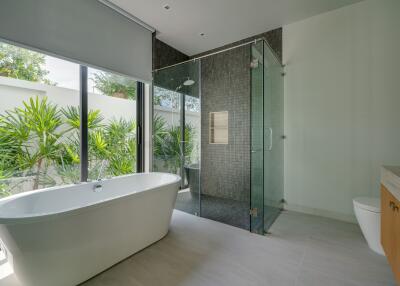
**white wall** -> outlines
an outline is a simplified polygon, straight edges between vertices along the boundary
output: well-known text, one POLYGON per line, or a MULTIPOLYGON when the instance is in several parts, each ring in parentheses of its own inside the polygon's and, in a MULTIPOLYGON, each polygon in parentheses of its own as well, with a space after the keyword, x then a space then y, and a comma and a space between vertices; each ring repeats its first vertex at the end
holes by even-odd
MULTIPOLYGON (((174 109, 163 107, 157 105, 155 106, 154 107, 154 111, 155 115, 158 115, 164 118, 168 126, 175 126, 180 124, 180 110, 178 109, 174 109)), ((185 114, 185 121, 187 124, 191 124, 196 130, 200 130, 200 112, 186 111, 185 114)))
MULTIPOLYGON (((5 110, 9 110, 23 106, 22 102, 27 101, 32 97, 38 96, 40 98, 47 96, 49 101, 61 107, 74 106, 79 106, 79 91, 71 89, 59 87, 38 83, 4 77, 0 77, 0 114, 3 114, 5 110)), ((99 109, 106 121, 115 118, 123 118, 127 120, 136 119, 136 101, 129 100, 92 93, 88 93, 88 97, 89 109, 99 109)))
POLYGON ((285 145, 285 197, 288 203, 287 208, 350 221, 354 221, 352 206, 352 198, 359 196, 379 196, 380 165, 400 165, 400 0, 367 0, 365 1, 288 25, 283 28, 283 61, 286 65, 285 90, 285 131, 287 138, 285 145))

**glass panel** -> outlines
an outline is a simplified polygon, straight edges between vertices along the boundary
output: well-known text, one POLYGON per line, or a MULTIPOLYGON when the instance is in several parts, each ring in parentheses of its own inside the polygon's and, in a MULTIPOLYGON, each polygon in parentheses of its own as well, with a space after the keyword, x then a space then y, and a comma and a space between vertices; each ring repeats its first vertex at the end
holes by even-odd
MULTIPOLYGON (((185 155, 184 168, 185 188, 178 194, 177 209, 185 210, 185 206, 181 204, 183 203, 186 205, 186 209, 190 204, 191 208, 188 212, 198 215, 200 215, 200 208, 198 199, 200 195, 200 164, 201 132, 201 126, 200 99, 198 87, 194 85, 190 95, 185 95, 185 155), (193 200, 191 203, 185 202, 185 197, 188 197, 187 191, 190 191, 190 196, 193 200)), ((199 79, 198 75, 194 74, 193 78, 199 79)))
POLYGON ((181 189, 178 195, 176 203, 176 208, 189 213, 198 215, 200 211, 199 207, 200 183, 200 147, 201 123, 200 118, 199 61, 194 61, 161 70, 154 73, 153 98, 153 171, 166 172, 177 174, 182 177, 181 189))
POLYGON ((283 71, 282 67, 268 45, 264 42, 264 138, 265 142, 264 165, 264 227, 266 232, 278 216, 282 208, 283 196, 283 131, 283 79, 282 75, 283 71))
POLYGON ((180 93, 162 87, 158 85, 157 76, 155 76, 154 83, 154 90, 153 131, 153 171, 180 174, 181 161, 180 138, 180 114, 181 108, 180 93))
POLYGON ((128 174, 136 172, 136 105, 136 94, 137 82, 127 77, 90 68, 88 70, 88 128, 89 180, 95 180, 128 174))
POLYGON ((79 124, 80 126, 79 107, 79 65, 63 60, 0 42, 0 96, 2 100, 0 104, 0 197, 57 185, 69 184, 80 181, 79 124))
POLYGON ((251 196, 250 209, 251 231, 255 233, 263 234, 264 228, 264 146, 264 108, 263 78, 264 74, 263 61, 263 42, 261 41, 251 45, 251 129, 251 196))

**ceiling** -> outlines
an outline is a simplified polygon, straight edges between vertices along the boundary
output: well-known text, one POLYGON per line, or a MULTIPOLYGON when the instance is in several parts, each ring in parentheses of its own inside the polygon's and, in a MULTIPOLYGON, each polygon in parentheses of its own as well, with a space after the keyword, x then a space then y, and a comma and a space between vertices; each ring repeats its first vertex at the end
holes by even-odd
POLYGON ((157 38, 190 56, 215 48, 255 35, 322 13, 361 1, 362 0, 111 0, 111 2, 140 19, 157 30, 157 38), (164 8, 165 4, 169 6, 168 10, 164 8), (199 35, 204 32, 204 36, 199 35))

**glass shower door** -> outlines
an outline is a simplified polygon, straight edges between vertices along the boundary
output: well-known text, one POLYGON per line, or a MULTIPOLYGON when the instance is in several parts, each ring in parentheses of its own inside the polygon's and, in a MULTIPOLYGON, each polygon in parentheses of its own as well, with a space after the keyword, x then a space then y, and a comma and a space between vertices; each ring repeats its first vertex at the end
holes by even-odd
POLYGON ((201 123, 200 118, 200 106, 199 61, 191 61, 189 62, 159 70, 154 72, 153 91, 153 171, 172 173, 180 175, 182 179, 180 189, 176 201, 175 208, 199 216, 200 208, 200 138, 201 132, 200 127, 201 123))
POLYGON ((263 83, 264 79, 263 58, 263 42, 260 41, 254 44, 251 44, 251 57, 250 61, 251 75, 251 116, 250 120, 251 128, 251 143, 250 158, 251 162, 250 171, 250 187, 251 191, 250 198, 250 228, 251 232, 263 234, 264 230, 264 131, 264 96, 263 83))
POLYGON ((266 233, 271 225, 279 215, 282 208, 283 200, 283 87, 282 66, 269 46, 263 40, 251 45, 251 157, 251 190, 250 211, 251 231, 260 234, 266 233))
POLYGON ((283 108, 283 68, 270 47, 263 41, 264 51, 264 232, 267 232, 270 227, 279 215, 283 206, 283 147, 283 117, 284 113, 283 108))

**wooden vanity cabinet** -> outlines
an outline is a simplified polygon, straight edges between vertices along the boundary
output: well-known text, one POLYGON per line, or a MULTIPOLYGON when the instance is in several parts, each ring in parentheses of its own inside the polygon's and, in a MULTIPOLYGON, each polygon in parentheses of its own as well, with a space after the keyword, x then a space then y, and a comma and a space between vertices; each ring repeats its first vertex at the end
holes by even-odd
POLYGON ((383 184, 381 187, 381 242, 386 255, 394 273, 397 284, 400 285, 400 201, 395 198, 387 189, 383 184))
POLYGON ((400 202, 398 201, 396 202, 397 206, 395 214, 394 223, 394 235, 396 239, 395 240, 394 248, 395 254, 395 260, 393 269, 397 283, 399 286, 400 284, 400 212, 399 210, 400 206, 400 202))

